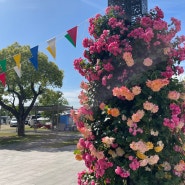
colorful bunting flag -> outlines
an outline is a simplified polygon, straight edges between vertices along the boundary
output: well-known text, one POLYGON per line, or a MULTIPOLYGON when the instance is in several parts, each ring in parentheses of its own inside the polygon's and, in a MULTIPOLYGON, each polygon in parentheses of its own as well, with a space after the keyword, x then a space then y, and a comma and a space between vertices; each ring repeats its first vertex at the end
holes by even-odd
POLYGON ((5 88, 6 82, 6 74, 5 73, 1 73, 0 76, 0 80, 2 83, 5 88))
POLYGON ((77 26, 74 27, 66 32, 68 32, 69 33, 64 36, 71 42, 71 43, 75 48, 76 46, 77 32, 77 26))
MULTIPOLYGON (((75 47, 76 47, 77 33, 77 26, 74 27, 67 31, 67 34, 65 36, 71 44, 75 47)), ((32 63, 36 70, 38 70, 38 45, 30 49, 32 56, 33 57, 29 58, 30 62, 32 63)), ((53 38, 47 41, 48 45, 47 49, 51 55, 52 55, 55 60, 56 57, 56 37, 53 38)), ((21 53, 14 55, 13 57, 16 64, 16 66, 14 68, 15 71, 20 78, 21 76, 21 53)), ((0 61, 0 67, 1 67, 3 72, 6 72, 6 59, 0 61)), ((5 87, 6 76, 6 73, 1 73, 0 76, 0 80, 5 87)))
POLYGON ((17 66, 15 66, 14 69, 20 79, 21 77, 22 73, 21 75, 21 69, 17 66))
POLYGON ((29 59, 37 71, 38 69, 38 46, 36 46, 30 49, 30 50, 32 54, 32 57, 29 59))
POLYGON ((56 56, 56 38, 53 38, 47 41, 47 42, 49 46, 46 48, 50 53, 53 57, 55 60, 56 56))
POLYGON ((18 54, 12 57, 14 58, 16 64, 19 69, 21 68, 20 59, 21 61, 21 54, 18 54))
POLYGON ((6 59, 2 60, 0 62, 0 67, 2 68, 3 72, 6 72, 6 59))

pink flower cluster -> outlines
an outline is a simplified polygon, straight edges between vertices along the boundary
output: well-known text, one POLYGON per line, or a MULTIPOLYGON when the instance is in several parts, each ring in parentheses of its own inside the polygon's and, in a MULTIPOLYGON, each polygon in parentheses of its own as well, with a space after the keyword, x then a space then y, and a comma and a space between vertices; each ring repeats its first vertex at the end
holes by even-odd
POLYGON ((113 90, 113 95, 119 97, 117 98, 121 98, 124 97, 125 99, 130 101, 134 99, 134 94, 125 86, 123 86, 119 88, 117 87, 116 86, 113 90))
POLYGON ((161 72, 161 75, 164 77, 169 79, 174 75, 174 71, 172 70, 171 66, 167 66, 166 69, 166 71, 165 72, 161 72))
POLYGON ((116 170, 115 168, 115 173, 123 178, 126 178, 130 176, 130 173, 131 172, 127 171, 119 166, 117 166, 116 170))
POLYGON ((147 143, 144 142, 140 140, 141 141, 135 142, 134 141, 130 144, 130 148, 135 151, 140 151, 141 153, 145 153, 145 152, 150 150, 150 149, 147 144, 147 143))
POLYGON ((172 130, 174 130, 177 126, 178 128, 178 126, 180 122, 180 118, 178 116, 181 112, 181 110, 179 106, 174 103, 171 103, 170 105, 170 109, 172 113, 171 119, 167 118, 164 118, 163 125, 166 126, 172 130))
POLYGON ((174 168, 174 172, 177 176, 181 177, 179 176, 182 176, 183 172, 185 172, 185 163, 182 159, 178 164, 177 163, 174 168))
POLYGON ((143 167, 147 165, 147 164, 152 165, 157 164, 159 160, 159 156, 158 155, 155 155, 151 156, 145 159, 139 161, 141 167, 142 166, 143 167))
POLYGON ((113 166, 113 163, 109 162, 104 158, 102 159, 97 160, 97 161, 94 167, 96 169, 94 169, 96 173, 96 178, 99 178, 103 176, 105 172, 105 170, 113 166))
POLYGON ((143 107, 144 109, 152 112, 153 113, 157 113, 159 108, 158 106, 148 101, 147 101, 143 103, 143 107))
POLYGON ((138 160, 132 156, 129 156, 129 160, 132 162, 129 164, 129 166, 133 171, 137 170, 140 166, 140 164, 138 160))
POLYGON ((129 128, 129 133, 130 133, 134 136, 135 136, 139 133, 143 133, 143 129, 139 128, 138 127, 136 123, 132 123, 132 124, 129 128))
POLYGON ((169 91, 168 96, 169 99, 174 100, 178 100, 180 97, 180 93, 176 91, 169 91))
POLYGON ((137 123, 138 122, 142 119, 145 113, 143 110, 139 110, 131 116, 132 121, 137 123))

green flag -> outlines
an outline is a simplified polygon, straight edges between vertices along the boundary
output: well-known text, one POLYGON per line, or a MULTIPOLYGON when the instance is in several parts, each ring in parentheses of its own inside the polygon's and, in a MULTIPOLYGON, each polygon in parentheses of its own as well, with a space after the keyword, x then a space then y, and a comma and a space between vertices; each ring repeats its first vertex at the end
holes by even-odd
POLYGON ((6 59, 0 61, 0 65, 4 73, 5 71, 6 73, 6 59))

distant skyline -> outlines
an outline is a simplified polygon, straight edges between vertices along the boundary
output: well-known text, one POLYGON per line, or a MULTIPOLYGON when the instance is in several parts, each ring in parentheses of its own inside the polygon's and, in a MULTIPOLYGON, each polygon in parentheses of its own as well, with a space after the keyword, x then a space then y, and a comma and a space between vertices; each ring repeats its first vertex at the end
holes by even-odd
MULTIPOLYGON (((30 45, 31 48, 39 44, 39 51, 43 52, 48 56, 49 60, 55 62, 64 72, 63 86, 60 90, 64 93, 64 97, 70 102, 70 106, 79 107, 78 97, 80 90, 80 82, 85 79, 79 75, 77 71, 74 71, 73 62, 76 58, 83 57, 84 48, 82 46, 82 41, 85 37, 89 37, 88 30, 89 22, 88 24, 88 19, 95 16, 97 13, 104 14, 109 0, 77 0, 70 0, 66 1, 60 0, 0 0, 0 20, 1 24, 0 35, 0 50, 16 42, 22 45, 30 45), (76 48, 72 46, 70 42, 64 37, 66 31, 75 26, 78 26, 77 44, 76 48), (53 59, 46 49, 47 45, 47 40, 56 37, 57 43, 57 49, 56 60, 53 59)), ((170 22, 170 18, 174 17, 182 21, 182 30, 178 33, 181 35, 185 35, 185 11, 184 13, 185 4, 184 0, 173 1, 165 0, 148 0, 148 9, 155 8, 153 7, 158 6, 163 10, 166 22, 170 22)))

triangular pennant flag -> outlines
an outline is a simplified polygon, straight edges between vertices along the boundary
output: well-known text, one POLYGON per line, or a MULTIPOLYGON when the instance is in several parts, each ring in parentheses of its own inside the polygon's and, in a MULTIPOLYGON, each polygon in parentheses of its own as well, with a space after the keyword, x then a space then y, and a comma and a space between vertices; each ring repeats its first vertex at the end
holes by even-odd
POLYGON ((1 61, 0 60, 0 65, 4 73, 5 71, 6 73, 6 59, 5 59, 1 61))
POLYGON ((74 27, 66 32, 68 32, 69 33, 64 36, 71 42, 71 43, 75 48, 76 46, 77 32, 77 26, 74 27))
POLYGON ((1 73, 0 76, 0 80, 2 83, 4 87, 6 84, 6 74, 5 73, 1 73))
POLYGON ((12 57, 14 58, 16 64, 19 69, 21 68, 20 62, 21 58, 21 54, 18 54, 12 57))
POLYGON ((37 71, 38 69, 38 46, 36 46, 30 49, 30 50, 32 54, 32 57, 29 59, 37 71))
POLYGON ((33 57, 29 59, 35 68, 37 71, 38 69, 38 60, 35 58, 33 57))
POLYGON ((50 53, 53 57, 55 60, 56 56, 56 38, 53 38, 47 41, 47 42, 49 46, 46 48, 50 53))
POLYGON ((22 74, 21 73, 21 69, 17 66, 15 66, 14 69, 18 76, 20 78, 22 74))

